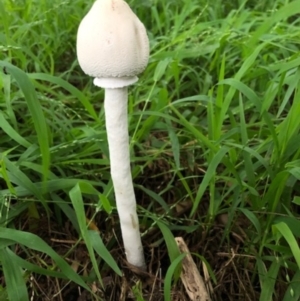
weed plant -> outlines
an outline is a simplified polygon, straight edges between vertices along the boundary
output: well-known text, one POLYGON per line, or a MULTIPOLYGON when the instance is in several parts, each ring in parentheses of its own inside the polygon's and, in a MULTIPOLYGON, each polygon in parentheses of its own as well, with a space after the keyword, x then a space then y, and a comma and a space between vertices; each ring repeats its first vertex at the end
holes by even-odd
MULTIPOLYGON (((131 87, 129 101, 129 127, 131 139, 132 167, 138 203, 138 209, 150 274, 164 279, 163 283, 152 281, 148 291, 138 280, 127 289, 127 300, 149 300, 161 290, 160 300, 188 300, 176 276, 174 264, 178 263, 174 236, 184 236, 201 272, 209 271, 205 278, 213 300, 300 300, 300 252, 299 248, 300 162, 300 1, 279 0, 273 1, 133 0, 130 5, 148 29, 151 46, 150 62, 137 85, 131 87)), ((121 288, 128 272, 124 260, 110 174, 103 108, 103 91, 92 85, 92 79, 83 74, 77 63, 75 50, 77 26, 93 1, 23 0, 1 0, 0 5, 0 129, 0 265, 0 300, 119 300, 121 288)))

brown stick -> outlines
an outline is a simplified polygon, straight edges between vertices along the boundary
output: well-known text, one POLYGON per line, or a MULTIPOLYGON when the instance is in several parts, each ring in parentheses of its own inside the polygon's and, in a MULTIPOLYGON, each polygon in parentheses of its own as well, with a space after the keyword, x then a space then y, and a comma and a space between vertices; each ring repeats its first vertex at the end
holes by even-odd
POLYGON ((191 301, 209 301, 211 300, 202 277, 201 276, 187 246, 184 241, 182 237, 177 237, 175 239, 181 253, 185 253, 187 254, 184 258, 182 262, 182 271, 180 276, 183 283, 185 287, 187 293, 191 301))

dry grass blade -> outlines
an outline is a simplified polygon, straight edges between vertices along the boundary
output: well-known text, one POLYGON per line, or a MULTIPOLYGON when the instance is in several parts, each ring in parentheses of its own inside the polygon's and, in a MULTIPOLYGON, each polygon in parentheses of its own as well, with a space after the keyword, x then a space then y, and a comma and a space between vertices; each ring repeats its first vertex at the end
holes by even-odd
POLYGON ((185 287, 187 293, 191 301, 210 301, 211 299, 208 293, 204 282, 191 255, 190 254, 189 250, 182 237, 177 237, 175 239, 181 253, 188 253, 182 261, 182 271, 180 276, 183 283, 185 287))

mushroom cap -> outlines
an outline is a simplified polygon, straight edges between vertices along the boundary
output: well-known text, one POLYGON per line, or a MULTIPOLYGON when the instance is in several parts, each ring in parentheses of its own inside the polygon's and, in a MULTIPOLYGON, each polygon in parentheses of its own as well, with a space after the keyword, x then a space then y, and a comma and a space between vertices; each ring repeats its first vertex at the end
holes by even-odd
POLYGON ((101 86, 102 82, 111 84, 112 78, 125 78, 125 81, 119 81, 118 84, 123 86, 137 81, 136 75, 142 72, 147 66, 149 55, 149 42, 146 31, 144 26, 125 1, 121 0, 96 0, 91 9, 83 19, 79 26, 77 36, 77 54, 79 65, 85 73, 96 78, 95 83, 101 86))

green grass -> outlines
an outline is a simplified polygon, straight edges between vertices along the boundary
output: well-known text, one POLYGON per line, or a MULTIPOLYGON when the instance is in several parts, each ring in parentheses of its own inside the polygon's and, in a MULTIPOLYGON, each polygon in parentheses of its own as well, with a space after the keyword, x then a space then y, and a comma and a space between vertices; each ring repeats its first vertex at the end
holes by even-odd
MULTIPOLYGON (((129 129, 131 138, 132 166, 144 244, 149 265, 158 270, 161 263, 165 286, 163 294, 168 301, 180 286, 176 279, 176 268, 183 256, 176 257, 173 237, 179 235, 185 238, 200 268, 201 257, 207 262, 214 291, 212 300, 299 300, 300 262, 299 238, 300 172, 300 47, 300 1, 252 1, 153 0, 149 1, 130 1, 130 5, 148 29, 151 47, 151 57, 147 68, 136 85, 130 88, 129 105, 129 129)), ((105 277, 119 278, 124 268, 119 229, 110 174, 103 108, 103 91, 92 85, 92 79, 83 74, 77 63, 75 48, 77 26, 93 1, 67 1, 49 0, 37 1, 5 0, 0 2, 0 116, 0 251, 1 275, 0 300, 28 301, 34 292, 37 300, 48 300, 40 283, 46 279, 52 283, 53 295, 61 290, 61 297, 68 287, 78 291, 77 285, 86 290, 93 300, 106 300, 91 285, 94 281, 100 292, 105 277), (84 261, 76 256, 82 249, 84 261)), ((131 288, 137 300, 143 300, 141 285, 139 281, 131 288)))

